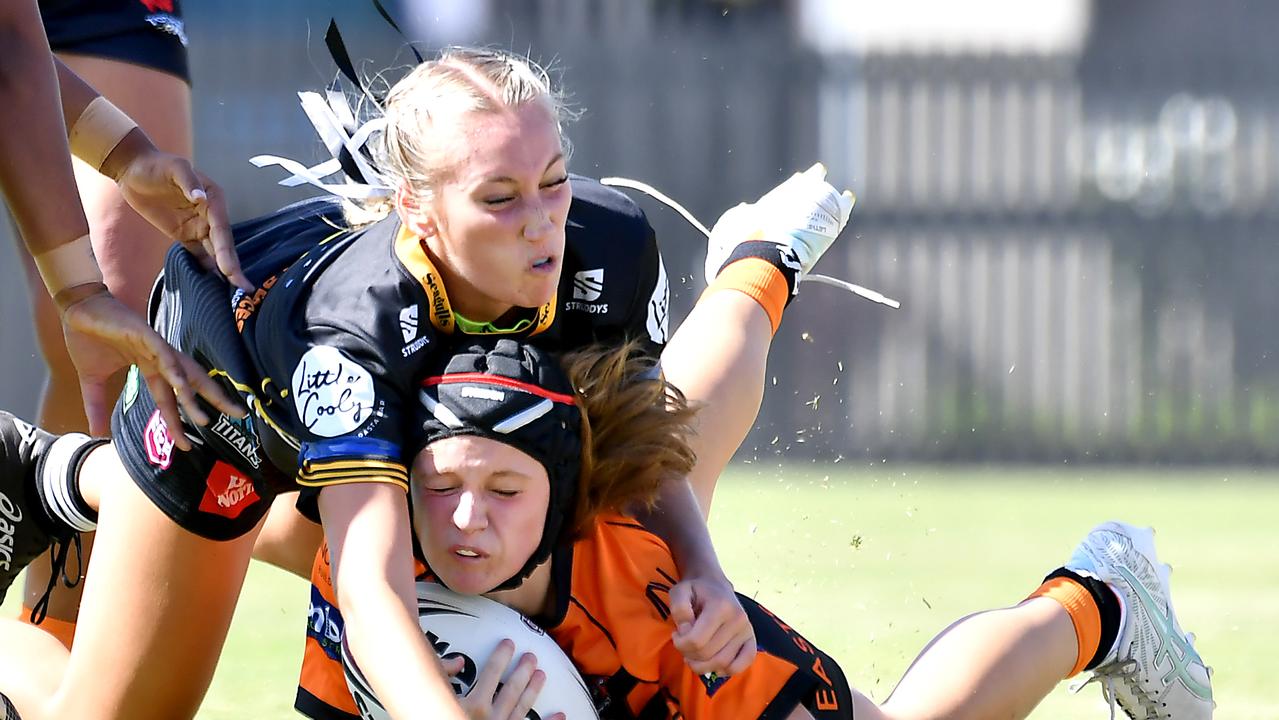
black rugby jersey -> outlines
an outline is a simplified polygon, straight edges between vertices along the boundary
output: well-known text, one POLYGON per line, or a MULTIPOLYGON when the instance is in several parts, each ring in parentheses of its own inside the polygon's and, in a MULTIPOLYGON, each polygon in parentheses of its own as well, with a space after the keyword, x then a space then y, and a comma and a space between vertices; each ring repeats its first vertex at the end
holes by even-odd
MULTIPOLYGON (((238 290, 231 299, 238 326, 259 378, 233 380, 248 395, 259 419, 263 446, 273 463, 304 486, 317 487, 348 482, 379 481, 407 486, 408 473, 400 452, 422 365, 429 353, 447 352, 458 326, 439 276, 415 237, 402 229, 395 215, 356 231, 346 231, 338 201, 315 198, 235 227, 237 249, 247 276, 261 289, 249 296, 238 290)), ((640 208, 623 194, 584 177, 572 176, 573 201, 567 219, 567 241, 558 293, 545 307, 530 311, 531 325, 514 334, 555 350, 629 338, 642 339, 656 353, 667 337, 668 285, 652 229, 640 208)), ((303 510, 313 516, 309 501, 303 510)))

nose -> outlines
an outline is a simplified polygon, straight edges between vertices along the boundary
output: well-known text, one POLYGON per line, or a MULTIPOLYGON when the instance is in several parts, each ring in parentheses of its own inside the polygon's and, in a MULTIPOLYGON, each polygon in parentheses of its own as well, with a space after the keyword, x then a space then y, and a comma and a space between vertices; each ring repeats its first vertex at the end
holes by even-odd
POLYGON ((545 238, 553 228, 553 223, 544 203, 538 201, 530 204, 529 213, 522 231, 523 238, 530 241, 539 241, 545 238))
POLYGON ((464 492, 460 495, 458 504, 453 514, 452 519, 455 527, 464 532, 475 532, 487 528, 487 517, 481 502, 473 492, 464 492))

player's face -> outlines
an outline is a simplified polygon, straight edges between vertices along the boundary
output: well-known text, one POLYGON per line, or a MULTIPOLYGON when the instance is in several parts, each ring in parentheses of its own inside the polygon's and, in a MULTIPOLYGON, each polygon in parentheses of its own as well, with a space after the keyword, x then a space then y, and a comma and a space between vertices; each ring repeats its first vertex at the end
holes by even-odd
POLYGON ((439 264, 452 306, 465 317, 480 322, 495 320, 513 307, 539 307, 552 299, 559 281, 565 244, 565 227, 571 196, 560 134, 549 108, 534 101, 507 113, 466 113, 451 122, 436 123, 436 131, 455 134, 447 145, 455 150, 453 169, 439 185, 426 211, 430 218, 424 227, 427 246, 439 264))
POLYGON ((483 594, 519 572, 540 543, 549 504, 549 481, 545 468, 532 457, 509 445, 491 439, 472 436, 457 436, 435 441, 416 457, 412 475, 416 533, 429 566, 449 588, 464 594, 483 594))

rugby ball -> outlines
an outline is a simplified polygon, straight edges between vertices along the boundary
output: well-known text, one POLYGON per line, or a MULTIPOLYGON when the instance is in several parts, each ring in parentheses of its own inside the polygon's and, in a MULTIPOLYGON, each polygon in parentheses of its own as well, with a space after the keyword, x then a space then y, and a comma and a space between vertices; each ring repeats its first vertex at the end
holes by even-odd
MULTIPOLYGON (((541 720, 557 712, 563 712, 569 720, 599 720, 587 686, 568 657, 548 634, 519 612, 482 596, 468 596, 455 593, 436 583, 420 582, 417 585, 419 624, 436 651, 444 659, 462 658, 466 666, 452 680, 453 689, 460 697, 468 694, 485 662, 503 639, 511 639, 516 647, 511 664, 503 675, 504 682, 520 657, 528 651, 536 655, 538 668, 546 674, 547 680, 526 720, 541 720)), ((378 701, 369 684, 349 654, 347 644, 342 642, 342 657, 346 680, 362 718, 366 720, 391 720, 391 716, 378 701)))

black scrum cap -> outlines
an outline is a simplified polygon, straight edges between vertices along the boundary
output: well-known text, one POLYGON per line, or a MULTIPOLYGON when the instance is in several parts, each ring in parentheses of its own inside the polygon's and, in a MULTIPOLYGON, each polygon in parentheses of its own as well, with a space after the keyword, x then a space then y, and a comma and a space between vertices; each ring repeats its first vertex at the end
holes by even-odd
POLYGON ((572 512, 579 480, 582 447, 580 411, 575 402, 572 385, 557 359, 539 348, 507 338, 483 338, 435 360, 429 365, 419 393, 419 433, 409 447, 413 456, 433 441, 460 435, 473 435, 492 439, 516 447, 541 463, 546 468, 550 484, 550 501, 541 542, 521 571, 495 589, 516 588, 534 569, 548 558, 559 541, 565 518, 572 512))

